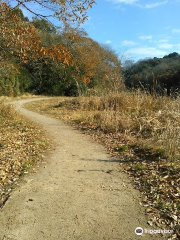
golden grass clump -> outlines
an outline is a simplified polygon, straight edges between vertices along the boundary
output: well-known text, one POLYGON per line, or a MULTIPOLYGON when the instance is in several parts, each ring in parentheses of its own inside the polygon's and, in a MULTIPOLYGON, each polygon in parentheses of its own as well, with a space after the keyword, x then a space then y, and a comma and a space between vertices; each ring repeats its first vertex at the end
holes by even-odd
POLYGON ((10 98, 2 97, 0 99, 0 118, 9 118, 7 119, 11 118, 11 119, 15 117, 17 113, 16 112, 14 108, 10 105, 7 104, 7 102, 9 99, 10 98))
POLYGON ((88 98, 84 97, 79 97, 79 108, 83 113, 81 116, 82 120, 95 125, 104 131, 117 132, 123 133, 135 138, 140 143, 147 144, 158 149, 163 148, 168 158, 172 161, 176 161, 180 155, 180 130, 179 132, 180 124, 180 100, 179 98, 175 100, 167 97, 158 97, 154 98, 153 96, 138 91, 136 92, 124 92, 117 94, 110 94, 100 97, 93 96, 88 98))

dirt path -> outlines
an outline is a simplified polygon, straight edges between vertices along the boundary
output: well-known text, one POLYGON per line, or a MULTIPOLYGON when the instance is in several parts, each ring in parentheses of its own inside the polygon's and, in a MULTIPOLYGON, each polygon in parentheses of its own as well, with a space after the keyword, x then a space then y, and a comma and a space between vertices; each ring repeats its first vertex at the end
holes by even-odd
MULTIPOLYGON (((0 212, 0 239, 25 240, 53 240, 57 239, 64 240, 113 240, 140 239, 143 237, 135 235, 135 228, 139 227, 151 229, 147 224, 147 220, 144 213, 144 209, 140 206, 138 200, 140 196, 138 191, 134 190, 127 176, 119 171, 119 167, 118 162, 107 155, 104 148, 100 145, 90 140, 90 138, 68 126, 59 120, 48 117, 23 109, 22 104, 36 99, 30 100, 22 100, 15 103, 20 112, 30 119, 39 123, 45 128, 47 132, 54 142, 54 148, 45 159, 46 166, 42 165, 37 172, 28 175, 14 192, 4 207, 0 212)), ((143 234, 145 240, 152 239, 161 239, 158 233, 153 237, 151 234, 143 234)))

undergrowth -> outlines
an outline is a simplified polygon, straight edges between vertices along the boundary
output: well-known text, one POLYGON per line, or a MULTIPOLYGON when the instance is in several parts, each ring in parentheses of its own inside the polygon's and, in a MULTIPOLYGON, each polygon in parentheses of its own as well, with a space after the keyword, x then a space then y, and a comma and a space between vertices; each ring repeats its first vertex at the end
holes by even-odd
POLYGON ((18 182, 19 177, 27 173, 30 169, 32 170, 36 163, 40 161, 43 157, 43 153, 48 147, 48 139, 43 133, 39 126, 32 123, 21 116, 15 111, 14 107, 6 103, 11 99, 1 97, 0 100, 0 207, 2 207, 10 196, 11 191, 18 182), (39 139, 39 141, 36 140, 39 139))
POLYGON ((143 194, 140 204, 146 208, 146 212, 150 217, 149 224, 164 229, 169 228, 175 232, 170 239, 180 239, 180 233, 180 160, 180 99, 173 99, 165 97, 154 97, 138 91, 136 92, 124 92, 102 96, 96 96, 73 98, 56 98, 49 100, 29 104, 30 108, 45 114, 62 119, 73 124, 93 137, 96 141, 100 142, 106 146, 108 152, 119 160, 121 169, 130 175, 135 185, 143 194))
POLYGON ((101 97, 82 97, 78 99, 72 100, 70 102, 66 101, 62 103, 62 107, 69 107, 71 104, 71 108, 77 111, 81 111, 82 113, 80 120, 89 124, 107 133, 108 132, 117 133, 119 132, 125 135, 135 143, 144 146, 148 146, 154 151, 163 153, 164 157, 175 166, 180 156, 180 98, 175 100, 165 97, 160 97, 154 98, 150 95, 144 94, 140 92, 123 92, 119 94, 111 94, 101 97))

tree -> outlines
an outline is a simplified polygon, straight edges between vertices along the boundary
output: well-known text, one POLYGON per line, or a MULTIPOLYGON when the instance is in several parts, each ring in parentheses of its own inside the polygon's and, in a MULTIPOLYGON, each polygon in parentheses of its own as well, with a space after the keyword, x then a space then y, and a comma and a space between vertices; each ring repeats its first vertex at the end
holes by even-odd
POLYGON ((77 90, 82 90, 99 85, 107 86, 113 88, 119 88, 119 83, 122 83, 121 72, 121 63, 113 50, 106 46, 102 46, 88 37, 84 30, 70 27, 70 22, 77 20, 77 23, 84 21, 87 8, 92 6, 93 0, 88 0, 76 2, 74 0, 66 1, 46 1, 48 0, 34 1, 38 4, 42 5, 52 13, 51 8, 53 6, 55 15, 65 24, 62 32, 54 27, 48 20, 48 16, 43 16, 37 12, 33 12, 35 16, 32 21, 28 21, 23 15, 19 7, 23 7, 32 12, 27 5, 33 1, 15 1, 17 4, 13 7, 4 3, 1 4, 0 27, 1 32, 3 33, 0 55, 4 54, 4 59, 7 63, 11 62, 16 71, 22 72, 20 65, 27 69, 27 73, 24 70, 22 74, 29 73, 33 83, 29 85, 31 90, 35 88, 37 93, 60 94, 69 94, 68 91, 75 95, 77 90), (70 6, 72 7, 71 14, 66 15, 70 6), (68 5, 66 14, 63 9, 68 5), (79 10, 78 16, 76 15, 79 10))
POLYGON ((43 32, 50 34, 56 34, 56 27, 50 22, 45 19, 40 19, 36 17, 34 18, 33 19, 32 24, 33 24, 35 28, 41 30, 43 32))
MULTIPOLYGON (((22 0, 15 0, 12 2, 16 4, 13 7, 13 9, 21 8, 25 8, 26 10, 30 12, 37 17, 42 18, 47 18, 45 19, 51 18, 53 17, 58 19, 64 23, 65 24, 71 23, 75 23, 80 24, 86 20, 87 16, 87 9, 92 7, 92 5, 96 2, 93 0, 81 0, 77 1, 71 0, 61 0, 57 1, 53 0, 46 1, 48 0, 30 0, 26 1, 22 0), (40 8, 41 9, 45 9, 47 13, 43 15, 43 14, 38 11, 38 10, 34 11, 30 6, 31 2, 32 3, 36 4, 36 9, 40 8)), ((3 3, 9 3, 9 1, 7 0, 0 1, 3 3)))
POLYGON ((81 82, 83 82, 85 86, 90 87, 101 86, 103 88, 109 84, 109 87, 115 88, 114 83, 121 80, 121 64, 116 53, 111 49, 107 46, 101 45, 87 36, 87 34, 84 30, 80 29, 65 29, 62 35, 62 41, 70 51, 72 55, 75 60, 74 69, 71 70, 72 75, 78 87, 81 82))
MULTIPOLYGON (((0 60, 5 59, 7 60, 10 57, 14 57, 18 58, 22 61, 28 61, 28 53, 32 57, 38 57, 47 56, 58 61, 63 58, 67 64, 70 56, 67 51, 63 45, 59 46, 55 46, 50 49, 46 47, 42 46, 42 41, 38 35, 35 27, 27 21, 23 21, 21 12, 17 10, 21 7, 25 8, 36 16, 48 18, 47 16, 43 16, 37 12, 33 12, 28 6, 29 3, 34 1, 21 1, 19 0, 13 1, 17 4, 13 7, 7 3, 10 2, 5 0, 0 2, 0 30, 2 34, 0 41, 0 45, 1 53, 0 60)), ((66 1, 53 1, 55 0, 47 1, 46 0, 38 1, 36 0, 35 3, 47 9, 52 13, 49 16, 57 17, 60 20, 65 24, 69 22, 75 22, 80 23, 84 21, 86 17, 86 12, 87 8, 91 7, 95 0, 88 0, 75 2, 74 0, 66 1)), ((34 23, 36 26, 38 23, 38 19, 34 23)), ((52 27, 51 30, 55 30, 52 27)))
POLYGON ((175 92, 180 91, 180 80, 179 76, 180 68, 180 56, 179 54, 175 52, 161 58, 156 58, 140 61, 129 68, 124 68, 123 73, 125 80, 126 86, 131 88, 133 87, 138 88, 142 88, 154 94, 154 92, 158 93, 159 94, 163 94, 165 93, 169 96, 174 94, 175 92))
POLYGON ((123 62, 123 66, 126 70, 127 69, 133 66, 135 63, 133 60, 126 60, 123 62))
POLYGON ((24 8, 32 13, 37 17, 41 18, 46 27, 46 31, 55 33, 55 28, 47 21, 48 17, 55 17, 62 21, 61 22, 67 26, 72 22, 77 25, 83 22, 86 18, 86 10, 91 7, 95 0, 76 1, 72 0, 68 1, 56 1, 52 0, 48 1, 44 0, 38 1, 39 0, 31 1, 32 0, 26 1, 14 0, 15 6, 11 5, 8 0, 0 0, 0 30, 1 34, 0 39, 0 68, 1 70, 0 77, 2 76, 2 72, 7 75, 13 71, 18 72, 19 70, 19 63, 26 63, 31 60, 46 59, 50 59, 57 62, 61 62, 67 65, 73 65, 74 61, 71 54, 63 43, 53 44, 44 44, 44 40, 37 29, 37 27, 42 27, 42 22, 39 21, 39 19, 34 19, 34 25, 28 21, 28 19, 24 17, 20 8, 24 8), (28 4, 33 2, 48 10, 50 14, 46 16, 44 16, 37 12, 32 11, 28 4))

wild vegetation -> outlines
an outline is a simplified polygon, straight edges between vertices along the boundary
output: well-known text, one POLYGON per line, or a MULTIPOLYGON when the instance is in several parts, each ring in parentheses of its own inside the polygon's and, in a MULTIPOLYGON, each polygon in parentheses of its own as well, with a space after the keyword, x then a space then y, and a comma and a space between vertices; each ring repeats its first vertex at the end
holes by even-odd
MULTIPOLYGON (((172 239, 178 239, 180 235, 180 191, 179 187, 180 177, 180 136, 179 132, 180 120, 180 100, 177 94, 173 94, 179 91, 180 57, 177 53, 170 54, 161 59, 157 58, 140 61, 140 62, 122 67, 117 55, 113 50, 106 46, 101 45, 88 37, 86 32, 69 23, 79 24, 85 20, 87 8, 92 6, 94 2, 89 0, 76 2, 72 0, 68 1, 51 1, 51 5, 47 5, 47 1, 34 1, 45 6, 50 10, 55 9, 54 13, 62 22, 61 28, 57 28, 50 23, 47 18, 35 12, 35 16, 31 21, 23 16, 20 6, 28 10, 28 2, 14 1, 18 4, 14 8, 5 1, 0 1, 0 29, 1 33, 0 40, 0 95, 16 96, 25 92, 32 92, 36 94, 79 96, 78 98, 59 98, 31 104, 30 108, 36 109, 44 113, 49 114, 75 124, 106 146, 109 152, 119 160, 121 167, 133 178, 136 185, 144 194, 141 204, 145 206, 147 214, 151 215, 150 225, 155 224, 159 227, 166 225, 175 231, 172 239), (125 84, 130 90, 125 89, 125 84), (165 95, 175 97, 170 98, 165 95)), ((0 104, 1 137, 0 141, 1 171, 0 191, 2 204, 8 198, 11 184, 15 182, 27 167, 35 162, 40 150, 44 150, 46 145, 40 132, 28 122, 19 117, 10 106, 7 106, 1 99, 0 104)))
POLYGON ((95 92, 106 88, 116 90, 123 87, 123 80, 128 88, 142 89, 145 91, 154 95, 172 95, 177 96, 180 84, 179 80, 180 68, 180 57, 178 53, 172 53, 162 58, 158 58, 142 60, 134 64, 130 61, 126 61, 123 68, 117 54, 108 46, 102 45, 91 39, 83 29, 77 28, 86 18, 86 9, 93 6, 94 0, 87 0, 83 2, 74 3, 74 1, 56 3, 53 0, 51 6, 45 2, 34 1, 50 11, 51 9, 51 14, 61 20, 61 25, 57 28, 48 20, 48 16, 43 16, 37 12, 33 12, 34 16, 31 21, 23 15, 20 7, 29 11, 28 2, 24 2, 14 1, 18 5, 12 6, 5 1, 0 3, 0 29, 2 33, 0 40, 0 95, 16 96, 24 92, 31 92, 37 94, 76 96, 90 90, 95 92))
POLYGON ((180 136, 179 132, 180 120, 180 99, 173 100, 167 97, 154 97, 138 91, 131 92, 125 91, 118 93, 110 93, 105 96, 97 96, 73 98, 57 98, 40 102, 31 103, 28 107, 36 110, 44 114, 63 119, 69 123, 74 124, 98 141, 102 143, 106 146, 108 152, 112 155, 120 162, 121 168, 129 174, 133 179, 135 184, 143 193, 141 204, 146 207, 146 211, 150 218, 149 224, 163 228, 168 227, 174 230, 174 235, 172 239, 177 239, 180 235, 179 223, 180 207, 180 191, 179 187, 180 175, 180 136))
POLYGON ((69 23, 72 19, 76 18, 76 22, 80 24, 85 18, 86 7, 91 7, 94 1, 86 1, 75 4, 73 0, 69 2, 72 13, 67 13, 69 17, 65 16, 64 7, 68 12, 68 8, 64 5, 66 1, 59 3, 60 12, 56 11, 55 14, 63 20, 63 25, 58 28, 49 22, 47 18, 42 18, 42 16, 35 13, 34 18, 30 21, 24 17, 22 12, 19 8, 19 4, 27 9, 26 3, 18 2, 17 7, 12 7, 4 2, 0 6, 0 30, 3 33, 0 40, 0 65, 1 69, 0 78, 0 95, 5 95, 16 96, 21 93, 26 92, 32 92, 36 94, 63 95, 77 95, 85 91, 89 88, 97 86, 101 87, 108 82, 113 80, 119 78, 121 71, 121 65, 116 53, 107 46, 103 46, 88 37, 86 32, 80 28, 76 28, 69 23), (79 10, 80 14, 77 13, 79 10))
POLYGON ((19 177, 23 175, 29 171, 34 171, 35 164, 39 163, 43 158, 44 151, 48 148, 48 140, 43 131, 40 127, 26 120, 21 116, 17 114, 17 113, 11 105, 6 105, 9 99, 2 97, 0 99, 0 208, 3 206, 9 197, 13 188, 18 182, 19 177))
POLYGON ((172 53, 161 58, 157 58, 155 57, 152 59, 141 60, 134 64, 130 61, 125 62, 125 66, 123 72, 126 86, 131 89, 136 88, 134 89, 140 88, 154 95, 158 94, 159 95, 164 95, 177 97, 180 92, 180 55, 175 52, 172 53))

